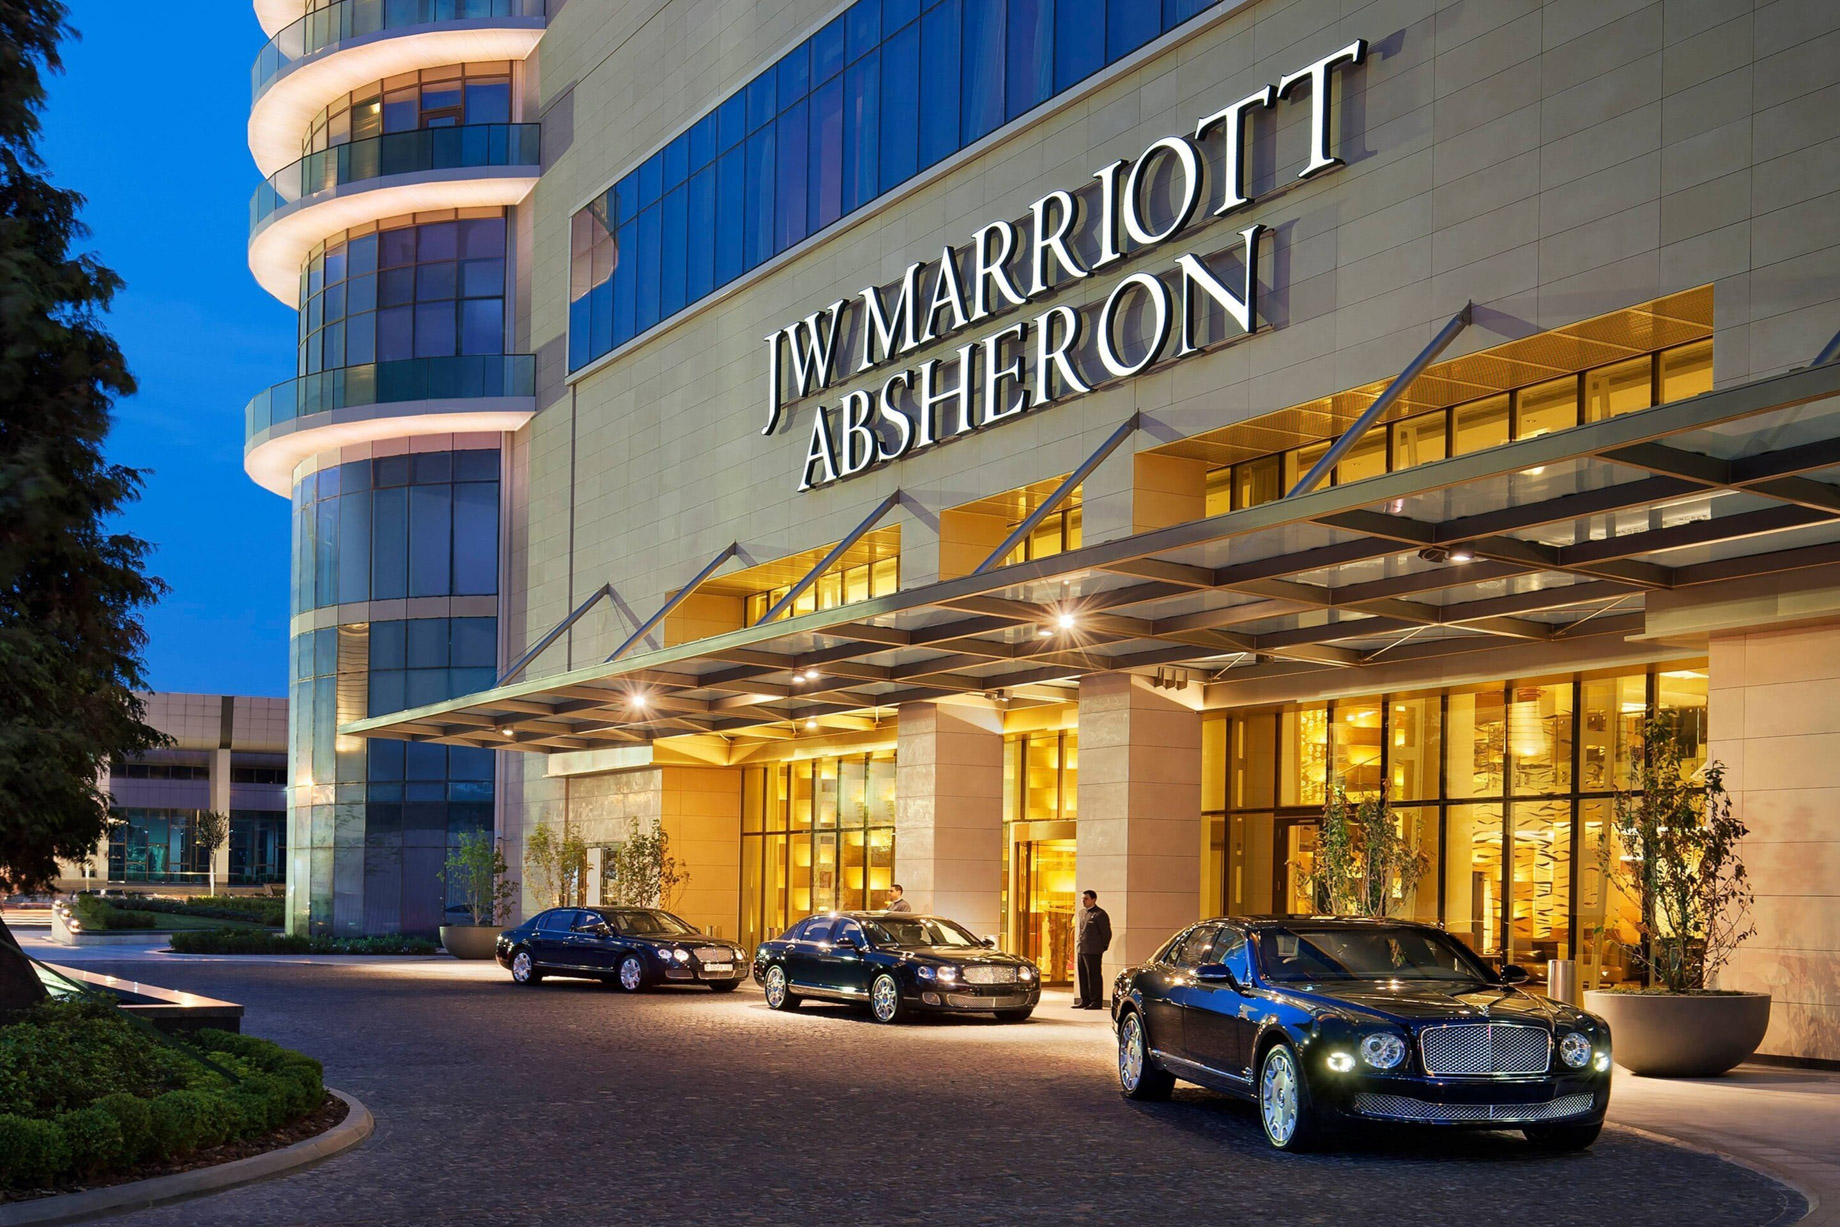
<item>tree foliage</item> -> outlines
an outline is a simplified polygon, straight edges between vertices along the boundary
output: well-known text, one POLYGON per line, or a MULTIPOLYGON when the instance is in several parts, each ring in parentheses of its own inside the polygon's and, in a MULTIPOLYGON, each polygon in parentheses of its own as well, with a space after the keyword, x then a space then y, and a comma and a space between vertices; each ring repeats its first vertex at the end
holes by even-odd
POLYGON ((40 888, 56 875, 56 860, 86 857, 108 826, 108 803, 97 782, 108 759, 149 749, 164 739, 143 721, 142 611, 164 588, 142 573, 149 546, 132 535, 111 531, 111 521, 138 496, 142 475, 103 456, 113 400, 135 390, 121 353, 100 320, 121 282, 92 255, 71 250, 88 233, 78 217, 83 198, 48 182, 36 146, 44 97, 43 73, 60 70, 59 44, 70 34, 60 0, 7 0, 0 4, 0 673, 7 681, 0 689, 0 886, 15 890, 40 888))
POLYGON ((1327 798, 1312 858, 1297 870, 1298 885, 1319 913, 1380 918, 1387 916, 1395 901, 1410 897, 1428 867, 1428 858, 1407 839, 1386 801, 1384 792, 1352 801, 1341 787, 1335 787, 1327 798))
POLYGON ((216 852, 227 843, 230 832, 230 820, 227 814, 217 811, 206 810, 199 813, 194 820, 192 836, 195 844, 206 855, 209 895, 216 895, 216 852))
POLYGON ((544 906, 578 906, 585 903, 587 872, 587 848, 585 842, 566 827, 559 831, 541 820, 528 836, 525 854, 525 876, 544 906))
POLYGON ((691 875, 671 854, 669 836, 655 819, 650 830, 635 832, 614 852, 612 881, 616 897, 613 902, 628 906, 672 908, 691 875))
POLYGON ((1643 724, 1643 751, 1631 765, 1631 788, 1616 792, 1612 840, 1602 843, 1603 876, 1639 906, 1641 943, 1629 950, 1634 961, 1649 970, 1657 984, 1671 993, 1707 992, 1738 946, 1756 932, 1751 918, 1752 892, 1739 847, 1748 830, 1735 814, 1723 784, 1724 766, 1713 760, 1695 773, 1683 760, 1681 736, 1672 713, 1655 712, 1643 724))
POLYGON ((449 889, 458 889, 464 904, 471 913, 474 925, 494 925, 499 923, 515 893, 515 883, 508 878, 508 865, 492 831, 476 831, 461 834, 448 854, 443 877, 449 889))

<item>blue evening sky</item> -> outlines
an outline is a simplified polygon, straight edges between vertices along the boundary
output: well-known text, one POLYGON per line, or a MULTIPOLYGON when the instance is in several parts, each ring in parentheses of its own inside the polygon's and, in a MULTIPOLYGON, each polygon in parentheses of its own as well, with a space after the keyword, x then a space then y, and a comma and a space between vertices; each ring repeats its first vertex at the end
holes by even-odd
POLYGON ((295 313, 258 288, 245 263, 248 200, 258 177, 246 145, 251 63, 264 40, 248 0, 204 0, 194 6, 75 0, 71 19, 83 38, 65 46, 66 74, 52 79, 42 144, 49 172, 58 184, 86 194, 91 249, 127 281, 108 322, 139 382, 139 394, 120 403, 109 448, 112 460, 150 471, 144 498, 125 515, 125 527, 156 546, 151 567, 173 590, 146 618, 148 679, 156 690, 285 695, 289 528, 287 500, 256 487, 242 471, 243 407, 255 392, 294 373, 295 313))

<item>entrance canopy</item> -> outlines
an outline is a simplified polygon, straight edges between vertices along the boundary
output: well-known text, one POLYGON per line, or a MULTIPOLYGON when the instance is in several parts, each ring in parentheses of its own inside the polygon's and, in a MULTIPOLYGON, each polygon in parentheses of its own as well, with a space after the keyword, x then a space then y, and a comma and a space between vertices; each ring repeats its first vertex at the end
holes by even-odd
POLYGON ((1641 633, 1646 594, 1840 563, 1840 400, 1840 361, 1380 476, 871 599, 344 725, 342 734, 547 752, 577 752, 698 734, 759 741, 789 738, 811 721, 831 730, 872 727, 900 704, 970 694, 1020 705, 1068 700, 1084 674, 1180 667, 1204 682, 1347 669, 1476 651, 1508 640, 1551 641, 1641 633))

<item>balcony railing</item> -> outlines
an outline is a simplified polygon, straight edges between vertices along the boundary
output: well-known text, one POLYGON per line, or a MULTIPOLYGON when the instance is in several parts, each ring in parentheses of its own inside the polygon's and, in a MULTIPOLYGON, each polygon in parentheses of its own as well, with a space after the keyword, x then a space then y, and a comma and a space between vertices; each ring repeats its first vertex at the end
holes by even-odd
POLYGON ((309 155, 276 173, 255 190, 250 203, 250 225, 252 233, 277 211, 299 200, 344 185, 390 175, 441 170, 499 166, 540 166, 540 124, 521 124, 482 124, 391 133, 337 145, 309 155))
POLYGON ((543 18, 546 14, 546 0, 337 0, 332 4, 312 11, 279 32, 259 53, 252 71, 252 95, 259 96, 270 82, 297 62, 344 41, 372 34, 444 22, 498 18, 543 18))
POLYGON ((246 407, 246 441, 273 427, 304 416, 347 407, 431 400, 534 396, 534 355, 472 355, 402 360, 338 368, 296 378, 274 386, 255 396, 246 407))

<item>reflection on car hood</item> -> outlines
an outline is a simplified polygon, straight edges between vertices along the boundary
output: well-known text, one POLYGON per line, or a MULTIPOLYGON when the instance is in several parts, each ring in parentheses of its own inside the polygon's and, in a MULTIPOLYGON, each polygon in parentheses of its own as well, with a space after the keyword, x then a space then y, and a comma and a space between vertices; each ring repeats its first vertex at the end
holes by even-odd
POLYGON ((1005 952, 984 947, 922 946, 905 946, 889 948, 895 953, 926 960, 969 965, 1025 965, 1027 960, 1005 952))
POLYGON ((1463 1020, 1516 1021, 1548 1025, 1571 1012, 1547 1000, 1513 988, 1465 988, 1453 983, 1386 981, 1321 982, 1278 987, 1276 991, 1291 997, 1308 1008, 1351 1010, 1370 1014, 1401 1025, 1463 1020))

